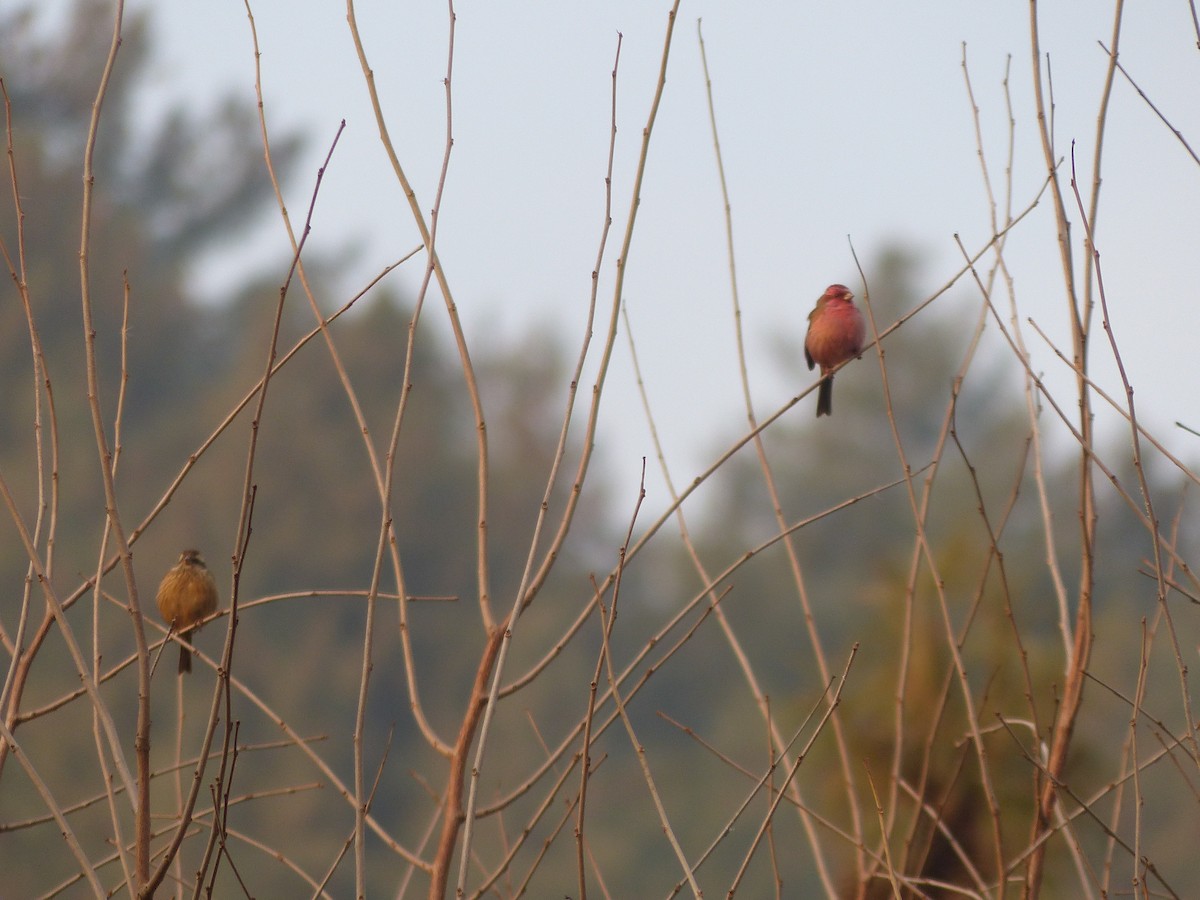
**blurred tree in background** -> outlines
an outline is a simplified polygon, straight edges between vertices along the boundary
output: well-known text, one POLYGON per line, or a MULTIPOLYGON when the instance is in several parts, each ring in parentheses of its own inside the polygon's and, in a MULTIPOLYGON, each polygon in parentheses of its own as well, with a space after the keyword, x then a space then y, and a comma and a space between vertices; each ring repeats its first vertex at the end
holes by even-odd
MULTIPOLYGON (((959 383, 964 353, 973 346, 981 310, 966 292, 887 338, 888 389, 917 491, 937 472, 924 529, 942 579, 935 585, 919 555, 910 500, 901 470, 874 351, 838 375, 838 419, 813 422, 810 397, 763 435, 789 523, 861 499, 796 531, 801 584, 780 542, 755 555, 718 585, 706 585, 668 521, 656 541, 628 561, 610 653, 618 670, 632 663, 645 686, 626 710, 688 859, 698 859, 777 753, 737 653, 704 600, 667 625, 710 586, 783 730, 800 728, 832 691, 817 663, 814 634, 834 674, 856 653, 832 726, 822 731, 795 778, 825 853, 816 854, 788 797, 746 883, 745 896, 817 896, 819 860, 846 897, 893 896, 881 863, 864 883, 862 845, 880 844, 873 810, 887 800, 893 865, 934 897, 1021 875, 996 871, 994 843, 1023 848, 1033 822, 1034 768, 1017 743, 1038 752, 1059 700, 1063 648, 1032 464, 1021 382, 1001 355, 982 351, 959 383), (983 784, 951 646, 960 654, 990 764, 983 784)), ((310 760, 281 739, 280 723, 292 723, 344 783, 351 783, 366 611, 380 528, 380 501, 363 439, 330 354, 316 337, 274 379, 258 435, 253 530, 242 578, 233 671, 271 710, 236 695, 239 746, 228 825, 245 843, 230 851, 252 896, 316 892, 274 854, 297 863, 338 897, 354 891, 354 867, 340 857, 353 833, 354 811, 310 760)), ((204 306, 188 289, 187 270, 272 202, 254 111, 227 100, 203 115, 176 109, 154 124, 134 118, 134 94, 149 62, 146 12, 128 18, 97 153, 92 279, 103 409, 111 422, 120 385, 126 281, 129 341, 117 480, 129 520, 140 523, 195 451, 261 377, 287 258, 265 260, 232 297, 204 306)), ((458 728, 487 638, 478 613, 475 421, 452 342, 422 320, 406 382, 404 350, 416 302, 382 284, 330 326, 375 449, 382 457, 402 393, 411 392, 396 452, 391 514, 411 605, 406 628, 432 729, 449 742, 458 728)), ((66 595, 95 571, 105 511, 87 402, 79 292, 80 162, 92 101, 111 35, 111 3, 77 0, 61 32, 39 31, 33 5, 0 13, 0 72, 9 97, 29 290, 53 392, 58 447, 54 586, 66 595)), ((602 622, 589 607, 617 559, 630 510, 607 496, 602 467, 593 466, 579 515, 531 617, 514 636, 480 806, 512 802, 484 817, 474 850, 487 870, 529 831, 530 841, 493 893, 511 897, 528 868, 528 896, 573 896, 579 879, 571 835, 579 778, 570 752, 531 775, 582 722, 599 669, 602 622)), ((490 590, 502 610, 519 594, 571 376, 564 338, 547 330, 473 352, 488 418, 490 590)), ((362 741, 368 782, 380 772, 370 812, 408 847, 434 847, 446 762, 423 736, 410 697, 396 601, 380 601, 362 741)), ((612 897, 663 896, 682 880, 630 744, 609 706, 592 759, 586 842, 612 897)), ((134 552, 143 605, 182 547, 203 547, 227 602, 252 412, 245 408, 184 481, 134 552)), ((53 778, 63 807, 102 797, 90 707, 82 698, 45 710, 79 685, 63 644, 51 636, 13 710, 23 752, 53 778)), ((1143 569, 1144 527, 1120 498, 1103 496, 1093 673, 1099 683, 1128 685, 1140 666, 1130 621, 1159 622, 1143 569)), ((780 532, 754 447, 747 445, 704 486, 703 505, 689 504, 690 534, 710 576, 780 532)), ((8 283, 0 293, 0 466, 28 522, 39 514, 31 339, 19 291, 8 283)), ((0 894, 44 894, 77 871, 51 819, 28 825, 45 805, 11 759, 0 778, 0 894)), ((1127 738, 1129 706, 1096 683, 1073 749, 1072 787, 1084 797, 1110 783, 1114 748, 1127 738)), ((1195 799, 1153 783, 1143 826, 1174 886, 1195 887, 1189 832, 1176 837, 1170 825, 1195 799)), ((880 324, 892 322, 921 298, 920 260, 898 246, 869 261, 872 308, 880 324)), ((0 519, 0 616, 9 657, 28 562, 9 515, 0 519)), ((162 774, 175 762, 169 665, 155 673, 153 767, 162 774)), ((114 841, 109 808, 99 801, 70 815, 91 860, 109 859, 114 841)), ((106 666, 135 652, 121 596, 94 619, 106 666)), ((103 684, 123 735, 133 744, 137 685, 132 666, 103 684)), ((408 866, 372 838, 371 891, 395 894, 408 866)), ((286 351, 315 327, 313 313, 295 288, 284 308, 279 347, 286 351)), ((754 826, 744 819, 701 869, 729 880, 754 826)), ((1073 510, 1077 459, 1066 453, 1048 478, 1054 509, 1073 510)), ((1154 692, 1177 692, 1178 669, 1160 642, 1147 678, 1154 692)), ((798 388, 806 383, 800 323, 777 347, 798 388)), ((193 748, 203 691, 200 676, 185 683, 184 748, 193 748)), ((1047 896, 1069 896, 1075 873, 1066 853, 1050 862, 1047 896)), ((166 835, 177 809, 165 775, 155 780, 155 823, 166 835)), ((325 260, 307 271, 327 315, 338 270, 325 260)), ((276 171, 294 169, 300 135, 272 138, 276 171)), ((1077 525, 1068 512, 1052 522, 1065 561, 1074 559, 1077 525)), ((183 878, 194 873, 212 810, 184 847, 183 878)), ((713 430, 713 457, 741 437, 740 421, 713 430)), ((1155 490, 1179 496, 1177 473, 1150 468, 1155 490)), ((199 650, 217 658, 223 619, 198 639, 199 650)), ((80 634, 92 634, 91 608, 81 601, 69 613, 80 634)), ((1108 798, 1096 807, 1121 827, 1134 814, 1108 798)), ((573 487, 561 478, 546 505, 561 511, 573 487)), ((0 218, 4 247, 18 247, 18 221, 0 218)), ((1082 840, 1090 854, 1106 852, 1100 828, 1082 840)), ((1128 452, 1105 447, 1127 479, 1128 452)), ((242 890, 222 871, 217 895, 242 890)), ((396 593, 385 565, 382 594, 396 593)), ((765 816, 769 794, 750 808, 765 816)))
MULTIPOLYGON (((147 139, 133 116, 133 93, 149 62, 145 12, 126 19, 121 60, 106 100, 106 127, 98 148, 93 282, 103 401, 110 416, 120 383, 124 272, 130 280, 128 370, 118 477, 128 511, 139 521, 218 422, 260 377, 286 258, 274 260, 221 305, 200 305, 189 295, 185 271, 219 239, 235 234, 272 200, 253 110, 225 101, 210 118, 172 110, 147 139)), ((30 293, 54 393, 62 453, 58 471, 62 521, 56 542, 60 589, 67 591, 93 567, 103 506, 85 394, 78 278, 80 158, 96 84, 111 38, 111 3, 78 0, 62 32, 41 34, 33 6, 5 13, 0 25, 0 72, 12 102, 14 154, 19 163, 30 293)), ((327 353, 311 342, 275 383, 261 428, 253 545, 241 584, 244 598, 311 590, 363 590, 370 580, 380 509, 360 435, 327 353)), ((472 655, 446 655, 464 632, 479 631, 474 607, 475 469, 471 414, 453 353, 426 334, 410 374, 412 396, 396 463, 397 530, 412 594, 435 596, 414 635, 418 659, 439 663, 438 689, 457 707, 470 684, 472 655)), ((566 385, 562 358, 544 333, 479 359, 496 435, 492 443, 493 585, 505 599, 516 590, 558 424, 552 411, 566 385)), ((352 732, 363 618, 361 597, 332 603, 300 597, 262 607, 242 619, 241 642, 254 651, 238 658, 239 676, 270 685, 276 710, 338 735, 352 732)), ((146 605, 159 578, 184 545, 202 547, 226 597, 243 474, 249 410, 203 458, 134 553, 146 605)), ((336 323, 337 342, 377 440, 387 437, 403 380, 403 349, 412 310, 384 287, 336 323)), ((0 291, 1 466, 19 493, 28 522, 36 516, 30 340, 19 296, 11 284, 0 291)), ((419 754, 396 652, 388 651, 380 661, 367 738, 382 746, 394 727, 396 759, 419 754)), ((52 757, 89 772, 87 743, 62 742, 62 733, 90 733, 90 714, 79 702, 73 712, 21 726, 23 745, 53 771, 52 757)), ((40 655, 23 708, 34 707, 76 683, 60 646, 40 655)), ((35 854, 8 854, 4 889, 32 895, 62 878, 35 854)), ((325 832, 341 842, 345 829, 299 798, 294 839, 302 848, 325 832)), ((0 525, 0 578, 11 587, 22 583, 26 563, 9 516, 0 525)), ((239 765, 247 779, 312 781, 301 759, 293 762, 302 775, 248 754, 239 765)), ((286 308, 280 346, 288 347, 313 327, 313 317, 297 293, 286 308)), ((296 135, 272 142, 276 170, 288 170, 301 145, 296 135)), ((114 681, 116 704, 132 730, 134 681, 114 681)), ((240 826, 272 833, 279 809, 244 812, 240 826)), ((6 813, 38 808, 37 798, 6 786, 6 813)), ((242 739, 276 739, 274 724, 243 721, 242 739)), ((114 662, 134 649, 126 631, 107 629, 123 638, 104 651, 114 662)), ((382 814, 396 814, 404 795, 388 794, 377 803, 382 814)), ((16 222, 9 215, 0 224, 6 246, 16 248, 16 222)), ((601 519, 589 508, 581 530, 601 538, 601 519)), ((309 268, 320 292, 335 273, 319 266, 309 268)), ((73 613, 84 631, 89 612, 78 604, 73 613)), ((429 802, 418 782, 407 781, 427 810, 429 802)), ((155 720, 169 723, 173 707, 162 705, 155 720)), ((97 837, 107 828, 103 815, 90 823, 97 837)), ((157 747, 170 750, 165 731, 157 747)), ((438 717, 447 732, 454 719, 438 717)))

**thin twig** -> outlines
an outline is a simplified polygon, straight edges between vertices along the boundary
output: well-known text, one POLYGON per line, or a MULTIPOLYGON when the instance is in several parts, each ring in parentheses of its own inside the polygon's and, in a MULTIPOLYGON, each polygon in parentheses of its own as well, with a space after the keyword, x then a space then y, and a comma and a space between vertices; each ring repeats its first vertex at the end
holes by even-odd
MULTIPOLYGON (((757 424, 749 378, 738 289, 734 245, 732 210, 720 147, 715 109, 704 43, 698 19, 697 28, 710 124, 723 203, 727 261, 729 270, 733 325, 744 407, 749 427, 753 430, 757 424)), ((855 837, 856 871, 861 878, 866 869, 861 813, 855 779, 841 717, 835 710, 830 718, 852 830, 855 837)), ((802 613, 808 639, 820 679, 827 684, 833 678, 809 597, 797 548, 790 536, 782 542, 802 613)), ((760 432, 754 435, 755 451, 777 524, 782 529, 786 527, 786 518, 778 485, 760 432)), ((750 668, 749 661, 733 634, 722 609, 716 608, 715 613, 748 681, 761 713, 771 723, 765 696, 750 668)), ((820 880, 828 897, 836 896, 836 891, 818 835, 809 817, 801 816, 820 880)), ((693 550, 694 565, 699 562, 693 550)), ((775 730, 776 742, 782 738, 775 730)))
MULTIPOLYGON (((1181 131, 1173 125, 1163 112, 1159 109, 1120 63, 1115 52, 1116 45, 1114 41, 1114 50, 1110 50, 1102 41, 1096 41, 1101 49, 1110 57, 1111 65, 1125 77, 1141 98, 1166 126, 1181 144, 1195 163, 1200 164, 1200 158, 1188 142, 1181 131)), ((1192 6, 1193 16, 1195 13, 1194 2, 1192 6)))
MULTIPOLYGON (((979 769, 980 780, 988 806, 997 871, 1004 869, 1004 845, 1000 818, 1001 810, 981 733, 975 699, 959 643, 955 638, 955 633, 939 563, 930 541, 922 513, 922 503, 918 498, 913 483, 912 471, 896 419, 890 391, 890 381, 865 274, 851 242, 851 252, 864 287, 863 298, 870 330, 874 340, 884 394, 885 407, 895 449, 904 474, 904 483, 915 526, 915 537, 935 587, 947 648, 951 655, 979 769)), ((999 900, 1004 898, 1004 883, 1002 879, 999 883, 999 900)))
MULTIPOLYGON (((541 587, 558 558, 583 490, 593 453, 602 397, 616 339, 626 270, 633 238, 652 133, 665 87, 667 66, 679 2, 675 1, 669 13, 657 82, 647 121, 642 133, 641 151, 635 174, 630 207, 621 251, 616 263, 617 270, 609 318, 592 393, 591 403, 583 436, 579 464, 559 527, 541 566, 522 596, 517 597, 500 631, 501 640, 487 702, 479 732, 472 778, 468 798, 459 887, 460 892, 466 887, 463 883, 477 798, 478 778, 495 708, 499 698, 507 655, 514 628, 529 597, 541 587)), ((605 245, 607 233, 607 223, 602 232, 601 255, 605 245)), ((615 141, 615 130, 609 140, 615 141)))
POLYGON ((61 807, 31 761, 23 751, 10 730, 0 721, 0 734, 26 773, 42 800, 46 808, 54 818, 60 834, 78 863, 81 876, 86 879, 91 886, 95 897, 103 897, 108 895, 99 882, 96 870, 88 858, 63 812, 61 807))
MULTIPOLYGON (((129 545, 121 517, 113 472, 113 455, 107 435, 101 404, 90 276, 92 223, 95 182, 94 153, 99 134, 101 114, 121 43, 124 0, 118 0, 114 8, 112 37, 93 103, 84 147, 79 260, 80 293, 86 363, 87 397, 100 465, 106 506, 106 522, 111 528, 123 567, 133 634, 138 651, 138 690, 135 750, 138 779, 135 811, 136 849, 136 887, 141 888, 147 881, 149 870, 150 813, 150 710, 149 659, 145 641, 139 594, 129 545)), ((120 767, 122 752, 109 734, 111 749, 120 767)))

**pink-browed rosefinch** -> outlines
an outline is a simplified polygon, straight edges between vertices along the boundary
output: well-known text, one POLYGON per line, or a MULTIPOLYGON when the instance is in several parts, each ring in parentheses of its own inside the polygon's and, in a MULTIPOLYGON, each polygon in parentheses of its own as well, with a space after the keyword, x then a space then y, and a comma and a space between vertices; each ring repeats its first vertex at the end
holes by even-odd
POLYGON ((180 644, 179 673, 191 672, 191 655, 188 645, 193 634, 199 630, 199 622, 217 610, 218 595, 215 581, 197 550, 188 549, 182 552, 178 563, 167 572, 158 589, 157 604, 163 618, 184 642, 180 644))
POLYGON ((828 374, 831 369, 848 360, 861 354, 866 336, 866 325, 862 314, 854 303, 854 294, 842 284, 832 284, 825 291, 808 317, 809 324, 805 342, 805 357, 810 370, 819 365, 823 378, 819 387, 817 409, 817 416, 832 415, 832 375, 828 374))

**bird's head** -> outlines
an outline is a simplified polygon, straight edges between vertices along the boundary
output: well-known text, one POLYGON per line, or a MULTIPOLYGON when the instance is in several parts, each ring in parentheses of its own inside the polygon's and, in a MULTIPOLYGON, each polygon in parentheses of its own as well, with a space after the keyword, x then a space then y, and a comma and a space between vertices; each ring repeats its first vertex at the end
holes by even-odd
POLYGON ((825 300, 838 300, 853 301, 854 297, 853 293, 844 285, 840 284, 831 284, 826 290, 824 296, 825 300))

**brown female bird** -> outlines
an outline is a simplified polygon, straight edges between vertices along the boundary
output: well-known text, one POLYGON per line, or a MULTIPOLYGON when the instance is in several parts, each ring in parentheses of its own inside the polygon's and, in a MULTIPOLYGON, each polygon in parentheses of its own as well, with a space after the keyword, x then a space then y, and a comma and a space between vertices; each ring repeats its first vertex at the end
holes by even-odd
POLYGON ((861 354, 866 336, 865 319, 854 303, 854 294, 842 284, 832 284, 825 291, 808 317, 809 325, 805 341, 805 357, 810 370, 819 365, 822 376, 827 376, 820 383, 818 395, 817 416, 832 415, 832 376, 829 371, 844 362, 861 354))
POLYGON ((191 654, 188 647, 192 634, 199 631, 199 622, 217 610, 218 595, 215 581, 197 550, 190 549, 182 552, 178 563, 167 572, 158 588, 157 603, 161 615, 183 641, 180 645, 179 673, 191 672, 191 654))

